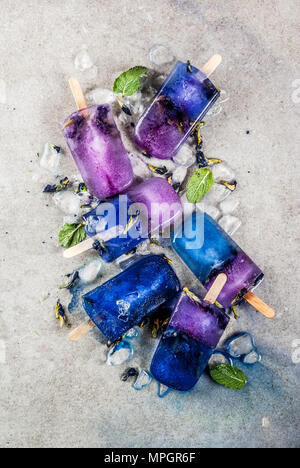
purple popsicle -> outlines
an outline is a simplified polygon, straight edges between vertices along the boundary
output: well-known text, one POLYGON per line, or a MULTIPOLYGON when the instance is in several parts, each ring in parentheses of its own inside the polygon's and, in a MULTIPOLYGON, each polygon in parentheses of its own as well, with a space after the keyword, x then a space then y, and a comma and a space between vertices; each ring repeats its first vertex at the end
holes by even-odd
POLYGON ((229 322, 229 318, 224 311, 215 306, 197 298, 182 293, 176 305, 167 329, 162 337, 153 357, 150 369, 151 373, 156 380, 171 388, 180 391, 188 391, 194 387, 203 373, 208 364, 209 360, 213 353, 229 322))
POLYGON ((226 314, 217 307, 198 298, 199 302, 194 300, 184 293, 180 298, 175 308, 169 324, 169 326, 174 328, 183 333, 184 333, 201 342, 205 345, 211 348, 215 348, 220 340, 224 331, 226 328, 230 319, 226 314))
POLYGON ((213 274, 209 282, 205 285, 208 290, 211 287, 215 279, 220 272, 227 274, 228 280, 226 284, 218 297, 218 301, 226 308, 231 306, 234 298, 237 304, 247 292, 257 286, 262 279, 262 273, 258 266, 242 251, 240 251, 233 260, 228 263, 219 271, 213 274))
POLYGON ((110 197, 119 193, 127 189, 133 183, 133 170, 127 153, 121 139, 121 136, 114 121, 109 105, 101 105, 99 106, 92 106, 73 113, 62 123, 62 130, 72 155, 86 185, 91 194, 100 199, 110 197))
POLYGON ((135 129, 135 142, 141 149, 150 155, 162 159, 172 159, 179 150, 181 146, 193 132, 197 124, 205 115, 218 98, 220 96, 220 92, 203 72, 192 66, 188 63, 178 62, 165 81, 153 102, 140 119, 135 129))
POLYGON ((166 179, 157 177, 148 180, 128 190, 129 197, 135 202, 143 204, 146 210, 144 214, 149 220, 149 231, 152 233, 156 232, 160 229, 163 229, 175 223, 182 216, 182 205, 179 196, 166 179))

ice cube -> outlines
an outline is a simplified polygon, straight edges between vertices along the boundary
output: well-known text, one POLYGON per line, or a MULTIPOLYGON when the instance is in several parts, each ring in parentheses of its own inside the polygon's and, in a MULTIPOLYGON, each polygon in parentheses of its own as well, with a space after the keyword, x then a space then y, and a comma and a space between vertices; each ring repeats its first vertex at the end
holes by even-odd
POLYGON ((262 357, 259 352, 255 349, 248 354, 244 356, 243 355, 242 361, 244 364, 249 365, 253 365, 261 361, 262 357))
POLYGON ((136 254, 139 255, 149 255, 151 253, 149 249, 150 240, 145 240, 145 241, 138 245, 136 250, 136 254))
POLYGON ((138 329, 135 327, 131 329, 125 334, 125 338, 128 339, 133 339, 138 337, 140 333, 138 329))
POLYGON ((116 101, 116 97, 114 93, 111 90, 103 88, 95 88, 87 93, 86 95, 87 101, 93 104, 99 105, 104 104, 112 104, 116 101))
POLYGON ((212 168, 212 170, 215 182, 219 182, 222 180, 224 180, 228 182, 231 182, 235 180, 235 174, 233 170, 226 162, 222 162, 222 163, 214 165, 212 168))
POLYGON ((149 168, 146 162, 138 155, 132 152, 129 156, 131 161, 135 177, 139 180, 141 181, 143 180, 147 180, 153 177, 153 173, 152 172, 149 168))
POLYGON ((230 215, 224 215, 219 221, 220 226, 231 236, 234 235, 241 226, 242 225, 242 221, 238 218, 234 216, 230 215))
POLYGON ((230 214, 238 208, 240 202, 235 197, 231 197, 227 199, 220 203, 220 208, 223 214, 226 215, 230 214))
POLYGON ((117 300, 116 303, 118 307, 119 311, 118 319, 124 322, 127 322, 129 319, 129 315, 130 303, 127 301, 121 300, 117 300))
POLYGON ((107 364, 111 366, 116 366, 121 365, 129 361, 133 354, 133 349, 131 344, 127 341, 121 341, 120 343, 114 346, 113 347, 107 354, 107 364))
POLYGON ((184 166, 184 167, 188 168, 193 165, 196 161, 196 157, 194 149, 188 144, 184 144, 176 155, 173 159, 176 164, 180 166, 184 166))
POLYGON ((173 390, 172 389, 163 384, 159 382, 157 382, 157 395, 159 398, 163 398, 169 393, 173 390))
POLYGON ((269 428, 270 426, 270 421, 268 417, 266 416, 262 418, 262 427, 265 428, 269 428))
POLYGON ((175 170, 172 175, 172 183, 177 184, 175 183, 179 183, 182 184, 186 177, 187 173, 187 168, 183 166, 178 166, 175 170))
POLYGON ((149 59, 152 65, 159 67, 170 65, 174 63, 176 59, 176 58, 173 52, 168 46, 161 44, 156 44, 150 49, 149 54, 149 59))
POLYGON ((232 338, 227 341, 226 346, 226 352, 233 358, 240 358, 240 357, 248 355, 250 353, 255 350, 254 340, 253 339, 252 335, 250 335, 250 333, 245 332, 239 334, 232 338))
POLYGON ((191 203, 187 200, 186 194, 185 194, 181 197, 181 201, 183 208, 184 215, 184 219, 186 219, 190 217, 195 210, 195 204, 191 203))
POLYGON ((228 364, 232 366, 233 364, 233 362, 230 356, 222 351, 218 350, 216 350, 211 357, 208 364, 209 368, 211 368, 217 365, 224 364, 228 364))
POLYGON ((68 224, 79 223, 80 219, 80 216, 78 215, 74 215, 75 214, 71 215, 68 215, 63 217, 63 224, 68 224))
POLYGON ((60 191, 62 192, 55 193, 53 197, 53 200, 56 206, 64 213, 68 215, 77 215, 80 213, 81 209, 81 201, 80 197, 72 192, 66 191, 60 191))
POLYGON ((133 386, 134 389, 139 391, 144 389, 148 387, 150 384, 152 380, 152 378, 150 374, 146 371, 145 370, 141 370, 133 386))
POLYGON ((101 259, 95 258, 90 261, 85 265, 78 271, 80 280, 84 283, 87 284, 92 282, 96 280, 99 275, 103 265, 103 263, 101 259))
POLYGON ((60 155, 54 147, 55 146, 48 144, 50 143, 46 143, 42 154, 40 158, 40 166, 48 171, 53 173, 53 174, 57 175, 58 168, 60 161, 61 156, 60 155))
POLYGON ((83 72, 93 67, 93 62, 87 50, 86 49, 82 49, 76 56, 74 62, 75 68, 81 72, 83 72))
POLYGON ((221 184, 215 183, 208 193, 203 197, 203 202, 204 200, 207 205, 216 205, 218 204, 227 198, 232 192, 223 185, 221 184))
POLYGON ((196 204, 196 209, 201 211, 205 212, 215 220, 218 220, 221 215, 221 214, 220 210, 216 207, 212 205, 208 205, 204 200, 196 204))
POLYGON ((140 113, 140 109, 142 105, 142 95, 141 91, 137 91, 136 93, 131 96, 127 97, 124 98, 123 101, 126 106, 129 107, 129 108, 133 114, 137 114, 140 113))

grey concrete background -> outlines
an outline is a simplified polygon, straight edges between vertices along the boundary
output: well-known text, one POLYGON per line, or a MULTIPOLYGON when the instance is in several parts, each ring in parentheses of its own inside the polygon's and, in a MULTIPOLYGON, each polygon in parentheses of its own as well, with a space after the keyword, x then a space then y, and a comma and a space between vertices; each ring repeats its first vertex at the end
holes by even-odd
MULTIPOLYGON (((1 363, 0 368, 0 445, 6 447, 236 447, 245 446, 256 447, 299 446, 299 364, 292 354, 300 336, 299 319, 299 130, 300 104, 296 87, 300 88, 299 39, 300 6, 298 0, 185 0, 26 0, 1 0, 0 78, 2 88, 6 87, 6 102, 0 103, 0 186, 1 190, 0 233, 0 274, 1 284, 0 319, 1 363), (85 90, 93 86, 110 87, 118 72, 138 64, 149 66, 148 53, 151 46, 159 42, 170 46, 181 60, 189 59, 200 66, 216 51, 223 55, 224 63, 215 76, 215 82, 231 95, 223 112, 212 120, 205 131, 206 153, 226 159, 236 171, 239 184, 240 214, 244 224, 235 238, 266 272, 266 280, 260 289, 260 295, 277 309, 278 316, 273 322, 267 321, 246 306, 240 311, 241 319, 234 327, 236 331, 247 329, 252 331, 264 356, 262 365, 248 372, 248 388, 239 393, 220 388, 204 377, 195 391, 186 395, 171 394, 165 399, 158 399, 153 385, 143 392, 137 392, 120 381, 120 369, 103 364, 104 350, 94 333, 75 345, 68 341, 66 329, 60 330, 53 314, 57 291, 64 274, 79 265, 76 259, 71 264, 63 260, 56 239, 62 216, 52 205, 46 210, 45 199, 32 181, 32 160, 46 141, 64 145, 57 123, 75 108, 65 80, 75 73, 74 58, 84 42, 99 70, 97 79, 81 79, 85 90)), ((138 365, 148 366, 150 339, 146 338, 138 359, 138 365)), ((75 324, 81 318, 71 317, 75 324)))

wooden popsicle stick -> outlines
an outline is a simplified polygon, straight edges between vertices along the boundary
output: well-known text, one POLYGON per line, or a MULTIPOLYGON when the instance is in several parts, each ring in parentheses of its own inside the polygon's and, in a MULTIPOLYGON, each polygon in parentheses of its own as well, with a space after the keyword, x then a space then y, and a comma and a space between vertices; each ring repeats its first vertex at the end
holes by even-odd
POLYGON ((72 76, 69 80, 69 84, 75 101, 78 109, 79 110, 87 108, 87 104, 83 93, 80 85, 77 79, 73 77, 72 76))
POLYGON ((245 295, 242 297, 250 304, 259 312, 267 318, 269 319, 273 319, 276 315, 275 311, 251 291, 250 291, 245 295))
POLYGON ((223 273, 222 273, 218 275, 213 284, 207 293, 204 299, 204 301, 208 303, 213 304, 215 303, 220 293, 224 287, 227 281, 227 275, 223 273))
POLYGON ((65 250, 64 249, 63 256, 67 259, 72 258, 81 254, 91 249, 92 249, 96 239, 93 237, 94 238, 89 238, 76 245, 65 250))
POLYGON ((89 238, 76 245, 65 250, 63 253, 64 258, 72 258, 81 254, 93 248, 95 241, 105 242, 113 238, 117 237, 126 229, 122 226, 118 225, 111 228, 98 235, 89 238))
POLYGON ((88 321, 82 324, 74 330, 69 334, 69 339, 74 342, 79 340, 82 337, 88 334, 95 326, 95 324, 90 320, 88 320, 88 321))
POLYGON ((219 54, 215 54, 217 55, 212 56, 208 62, 201 68, 201 71, 208 77, 210 77, 222 62, 222 56, 219 54))

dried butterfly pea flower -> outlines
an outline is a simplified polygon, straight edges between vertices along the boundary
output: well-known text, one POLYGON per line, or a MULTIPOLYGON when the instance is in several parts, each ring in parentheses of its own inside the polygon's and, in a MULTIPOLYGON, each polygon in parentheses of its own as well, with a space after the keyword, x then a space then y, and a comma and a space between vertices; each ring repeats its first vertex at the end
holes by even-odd
POLYGON ((124 371, 125 372, 121 375, 121 379, 124 383, 125 382, 130 378, 132 377, 136 377, 140 374, 139 373, 138 369, 134 368, 129 368, 124 371))

